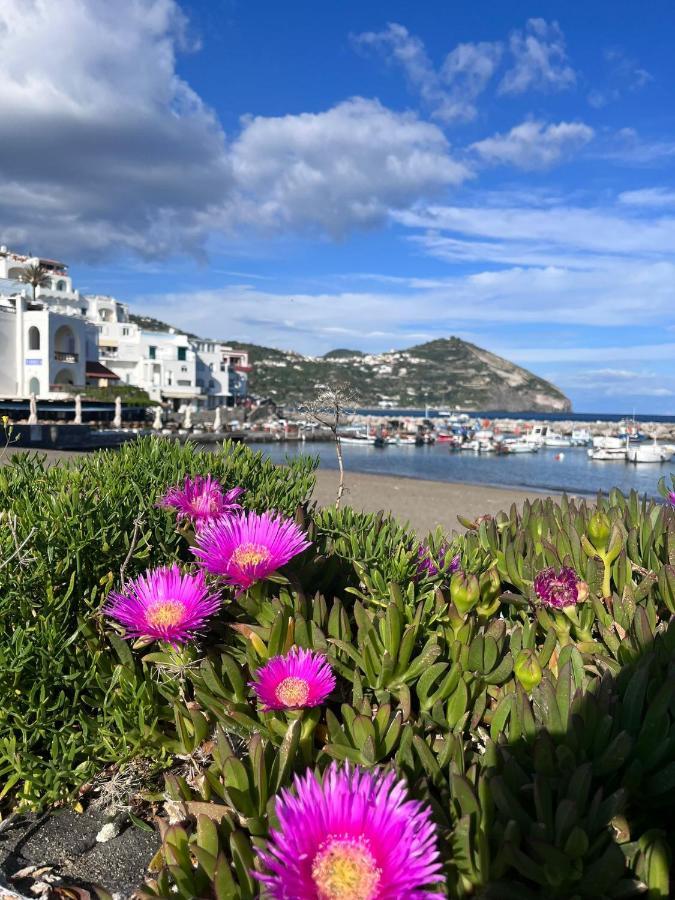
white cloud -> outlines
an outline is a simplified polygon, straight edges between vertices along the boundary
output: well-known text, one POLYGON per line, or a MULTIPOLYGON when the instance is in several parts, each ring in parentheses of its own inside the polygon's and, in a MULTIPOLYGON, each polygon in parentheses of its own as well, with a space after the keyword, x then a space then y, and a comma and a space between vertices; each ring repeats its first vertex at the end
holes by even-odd
POLYGON ((662 187, 653 187, 622 192, 618 198, 620 202, 629 206, 640 207, 652 207, 656 208, 661 207, 675 206, 675 191, 662 187))
POLYGON ((499 134, 475 143, 470 147, 485 161, 491 163, 511 164, 523 169, 545 169, 557 163, 565 156, 587 143, 593 138, 594 132, 592 128, 580 122, 563 122, 548 125, 537 120, 529 120, 514 127, 506 134, 499 134))
POLYGON ((4 224, 3 241, 21 246, 50 248, 50 252, 95 254, 112 246, 150 255, 167 253, 182 245, 190 248, 201 238, 202 220, 214 205, 223 201, 228 189, 229 171, 222 131, 215 117, 175 71, 175 49, 185 46, 185 19, 174 0, 59 0, 5 0, 0 7, 0 56, 4 73, 0 82, 0 174, 4 186, 0 196, 0 219, 4 224))
POLYGON ((468 167, 450 158, 447 140, 436 125, 421 121, 414 113, 395 113, 373 100, 354 98, 321 113, 309 113, 272 118, 258 117, 245 119, 240 137, 232 144, 230 157, 236 189, 226 216, 235 224, 246 223, 269 230, 318 229, 340 235, 350 228, 371 226, 382 221, 390 210, 405 208, 425 195, 434 194, 447 185, 458 184, 470 176, 468 167))
POLYGON ((597 157, 617 163, 632 166, 656 167, 662 165, 670 164, 675 156, 675 141, 669 140, 644 139, 634 128, 626 127, 616 132, 608 134, 602 142, 598 142, 595 151, 597 157))
POLYGON ((586 256, 588 266, 598 254, 606 258, 625 256, 656 260, 671 260, 675 244, 675 217, 665 216, 653 219, 631 216, 627 208, 570 206, 553 204, 546 208, 507 206, 432 206, 422 209, 397 213, 394 218, 408 227, 426 230, 433 238, 444 232, 463 235, 465 241, 481 240, 485 260, 491 260, 490 249, 496 241, 496 249, 521 247, 526 251, 555 252, 563 263, 567 254, 586 256))
POLYGON ((502 45, 498 42, 463 43, 456 46, 447 56, 439 71, 434 67, 421 40, 398 23, 389 23, 385 29, 379 32, 366 32, 354 37, 355 45, 363 47, 373 47, 382 53, 388 61, 401 65, 411 87, 416 91, 435 117, 444 122, 474 118, 476 114, 475 101, 485 88, 498 66, 502 53, 502 45))
POLYGON ((504 94, 519 94, 529 90, 563 90, 574 85, 576 81, 576 73, 568 63, 564 35, 557 22, 547 22, 540 18, 530 18, 523 31, 517 30, 511 33, 509 44, 509 48, 514 60, 513 65, 504 75, 499 86, 499 93, 504 94))

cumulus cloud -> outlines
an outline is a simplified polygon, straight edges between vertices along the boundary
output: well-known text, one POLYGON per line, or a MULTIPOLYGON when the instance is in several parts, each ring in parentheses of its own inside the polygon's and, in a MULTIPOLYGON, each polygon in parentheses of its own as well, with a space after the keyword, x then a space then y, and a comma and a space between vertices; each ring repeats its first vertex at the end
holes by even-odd
POLYGON ((431 61, 420 38, 411 34, 402 24, 390 23, 384 30, 377 32, 366 32, 354 37, 355 45, 362 47, 371 47, 377 50, 389 61, 401 66, 411 87, 416 91, 435 117, 444 122, 474 118, 477 112, 475 102, 495 72, 502 54, 502 46, 500 42, 463 43, 456 46, 446 57, 441 67, 437 70, 431 61))
POLYGON ((548 22, 541 18, 532 18, 527 21, 525 29, 512 31, 509 41, 509 49, 514 63, 504 75, 499 86, 499 94, 521 94, 528 90, 551 91, 565 90, 576 83, 576 73, 568 61, 564 36, 557 22, 548 22))
POLYGON ((471 175, 467 167, 451 158, 446 138, 436 125, 421 121, 414 113, 394 113, 375 100, 352 98, 324 112, 276 117, 256 117, 245 120, 241 134, 233 144, 230 156, 236 191, 227 212, 231 220, 273 230, 317 228, 336 235, 354 227, 368 227, 382 221, 389 210, 405 208, 421 197, 435 193, 446 185, 458 184, 471 175))
POLYGON ((175 0, 59 0, 7 0, 0 7, 0 55, 4 64, 0 85, 0 174, 3 184, 0 200, 1 242, 18 247, 49 248, 48 252, 74 258, 90 258, 122 251, 153 259, 178 252, 199 253, 209 234, 221 230, 239 233, 241 229, 320 231, 335 235, 383 221, 389 209, 400 209, 470 176, 467 166, 452 159, 448 142, 438 127, 410 113, 393 113, 375 100, 355 98, 322 112, 270 118, 244 117, 239 133, 227 140, 217 118, 176 71, 176 53, 188 47, 186 21, 175 0))
POLYGON ((98 253, 112 245, 147 255, 160 255, 182 244, 192 247, 202 232, 202 220, 227 194, 230 178, 223 133, 213 114, 175 71, 175 48, 185 45, 185 20, 174 0, 59 0, 5 0, 0 9, 0 56, 4 73, 0 83, 0 171, 4 185, 0 197, 0 219, 5 225, 3 240, 11 244, 49 247, 56 253, 98 253))
POLYGON ((529 120, 514 127, 506 134, 498 134, 473 144, 472 148, 485 162, 513 165, 526 170, 547 168, 559 162, 563 157, 587 143, 593 138, 594 132, 592 128, 580 122, 563 122, 547 125, 541 121, 529 120))

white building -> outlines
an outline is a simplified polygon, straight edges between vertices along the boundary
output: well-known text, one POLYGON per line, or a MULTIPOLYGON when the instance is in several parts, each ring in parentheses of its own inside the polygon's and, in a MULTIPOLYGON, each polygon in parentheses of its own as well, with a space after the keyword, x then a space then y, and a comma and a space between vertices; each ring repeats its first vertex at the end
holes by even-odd
POLYGON ((171 403, 176 410, 188 403, 198 409, 238 404, 247 394, 248 354, 219 343, 191 339, 175 330, 157 331, 146 329, 131 321, 127 304, 108 296, 86 296, 74 289, 66 265, 58 261, 23 255, 9 251, 4 246, 0 248, 0 397, 27 397, 31 394, 44 398, 56 397, 72 388, 121 382, 144 389, 154 401, 171 403), (45 272, 45 284, 34 289, 21 281, 29 267, 40 265, 45 272))
POLYGON ((74 290, 65 265, 57 261, 17 254, 0 247, 0 397, 27 397, 31 394, 41 397, 54 398, 73 387, 86 385, 89 381, 116 380, 115 374, 93 365, 87 373, 87 365, 98 362, 98 329, 86 319, 86 299, 74 290), (46 272, 45 284, 35 288, 19 280, 29 267, 39 264, 46 272))
POLYGON ((157 331, 146 329, 131 321, 128 305, 108 296, 93 296, 88 298, 88 316, 99 328, 99 352, 101 361, 126 383, 135 385, 147 391, 152 399, 161 402, 169 402, 177 409, 188 403, 195 407, 212 409, 218 406, 234 405, 247 395, 248 354, 216 342, 193 340, 174 329, 167 331, 157 331))

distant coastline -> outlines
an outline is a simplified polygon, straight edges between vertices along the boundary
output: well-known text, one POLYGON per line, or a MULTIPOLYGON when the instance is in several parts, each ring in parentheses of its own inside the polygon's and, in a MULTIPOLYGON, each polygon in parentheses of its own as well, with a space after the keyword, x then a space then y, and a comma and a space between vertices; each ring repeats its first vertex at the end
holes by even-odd
MULTIPOLYGON (((636 413, 546 412, 526 410, 515 412, 500 410, 463 410, 453 410, 453 414, 466 414, 473 418, 502 419, 516 419, 559 422, 617 423, 624 420, 633 420, 643 423, 650 422, 668 424, 675 424, 675 415, 642 414, 636 413)), ((423 418, 428 414, 424 408, 376 408, 370 407, 353 410, 356 415, 368 415, 393 418, 402 417, 423 418)), ((428 418, 433 419, 443 418, 436 409, 429 409, 428 418)))

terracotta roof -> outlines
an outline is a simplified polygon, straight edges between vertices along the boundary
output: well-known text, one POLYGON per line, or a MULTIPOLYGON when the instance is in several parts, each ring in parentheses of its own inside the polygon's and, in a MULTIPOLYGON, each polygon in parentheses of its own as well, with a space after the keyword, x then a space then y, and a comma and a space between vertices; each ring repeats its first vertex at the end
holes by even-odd
POLYGON ((86 377, 102 378, 112 380, 119 380, 119 376, 97 361, 86 361, 86 377))

